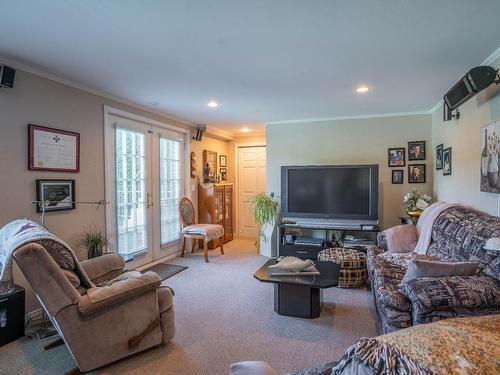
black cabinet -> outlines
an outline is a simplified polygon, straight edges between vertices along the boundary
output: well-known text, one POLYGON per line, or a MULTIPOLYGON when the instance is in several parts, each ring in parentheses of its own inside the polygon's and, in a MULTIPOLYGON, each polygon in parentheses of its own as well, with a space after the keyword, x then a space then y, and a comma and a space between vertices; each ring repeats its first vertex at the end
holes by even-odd
POLYGON ((25 290, 21 286, 15 285, 14 287, 14 291, 8 294, 0 296, 0 346, 2 346, 24 336, 25 301, 25 290))
POLYGON ((279 251, 279 256, 294 256, 299 258, 308 259, 317 259, 317 256, 320 251, 328 247, 303 246, 304 245, 292 245, 294 244, 286 245, 280 244, 279 251))

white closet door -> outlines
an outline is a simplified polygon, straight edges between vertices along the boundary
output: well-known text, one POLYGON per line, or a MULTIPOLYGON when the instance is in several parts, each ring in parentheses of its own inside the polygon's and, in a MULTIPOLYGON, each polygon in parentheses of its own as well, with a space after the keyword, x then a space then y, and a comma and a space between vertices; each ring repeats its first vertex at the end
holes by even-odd
POLYGON ((238 235, 241 237, 255 237, 257 230, 252 212, 251 198, 260 192, 266 192, 266 147, 261 146, 257 147, 238 147, 238 224, 239 222, 238 235))

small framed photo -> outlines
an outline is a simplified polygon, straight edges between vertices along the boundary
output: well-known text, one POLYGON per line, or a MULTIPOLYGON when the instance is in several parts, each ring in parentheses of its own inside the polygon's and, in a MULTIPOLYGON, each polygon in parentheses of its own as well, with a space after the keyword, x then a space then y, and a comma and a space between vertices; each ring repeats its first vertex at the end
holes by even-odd
POLYGON ((411 141, 413 142, 408 142, 408 160, 411 161, 424 160, 426 159, 425 150, 425 141, 411 141))
POLYGON ((221 181, 227 181, 227 169, 225 168, 220 168, 220 171, 221 181))
POLYGON ((220 167, 224 167, 223 168, 227 167, 227 156, 225 155, 220 155, 219 157, 219 161, 220 167))
POLYGON ((443 144, 439 144, 441 145, 436 146, 436 170, 442 170, 443 168, 443 144))
MULTIPOLYGON (((45 207, 45 212, 52 211, 66 210, 75 209, 75 180, 62 180, 54 179, 52 180, 36 180, 36 200, 43 203, 45 207)), ((42 212, 41 204, 37 204, 37 212, 42 212)))
POLYGON ((398 167, 405 166, 405 148, 389 148, 388 151, 388 166, 391 167, 398 167))
POLYGON ((392 184, 403 184, 404 172, 404 170, 392 170, 392 184))
POLYGON ((448 175, 452 175, 452 149, 453 148, 449 147, 443 150, 443 175, 448 176, 448 175))
POLYGON ((426 181, 426 165, 424 164, 413 164, 408 166, 408 182, 411 183, 425 183, 426 181))

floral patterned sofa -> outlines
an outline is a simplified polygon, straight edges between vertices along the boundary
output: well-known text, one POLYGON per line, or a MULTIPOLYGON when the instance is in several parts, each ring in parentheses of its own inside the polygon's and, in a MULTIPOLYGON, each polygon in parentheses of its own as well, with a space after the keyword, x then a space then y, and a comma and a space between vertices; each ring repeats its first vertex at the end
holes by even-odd
POLYGON ((418 324, 454 317, 495 314, 500 312, 500 251, 486 251, 483 247, 489 238, 500 237, 500 218, 492 216, 464 206, 454 206, 442 212, 434 222, 432 229, 432 240, 426 256, 439 260, 453 262, 473 261, 479 264, 477 272, 474 276, 460 276, 436 278, 422 278, 413 280, 400 287, 400 283, 407 269, 407 265, 413 254, 397 254, 388 252, 383 233, 379 237, 378 245, 368 250, 368 268, 371 285, 382 332, 387 333, 418 324))

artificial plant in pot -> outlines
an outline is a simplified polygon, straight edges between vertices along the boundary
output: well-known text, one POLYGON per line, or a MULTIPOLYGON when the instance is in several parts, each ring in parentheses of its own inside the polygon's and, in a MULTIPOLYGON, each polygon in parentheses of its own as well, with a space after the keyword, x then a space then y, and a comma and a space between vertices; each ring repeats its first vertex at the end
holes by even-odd
POLYGON ((106 252, 108 241, 104 233, 98 226, 92 225, 89 229, 84 232, 81 241, 81 245, 87 249, 87 255, 88 259, 98 257, 102 255, 106 252))
POLYGON ((261 241, 262 239, 265 243, 268 239, 265 232, 265 227, 267 224, 274 225, 275 222, 278 216, 278 203, 274 199, 274 193, 268 194, 263 192, 258 194, 251 198, 251 202, 255 221, 257 228, 257 233, 255 241, 255 245, 259 250, 261 241))

